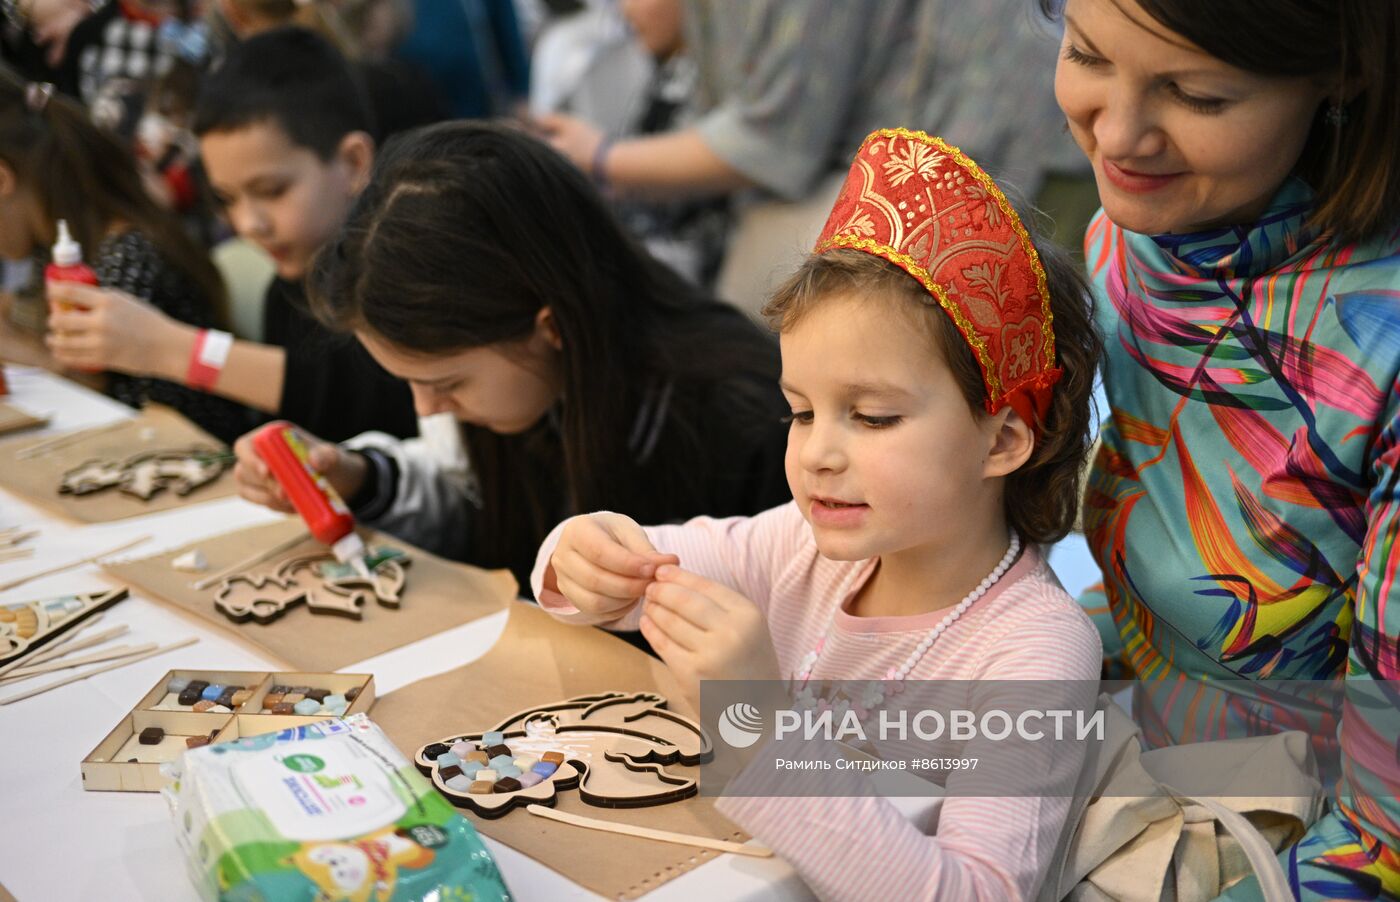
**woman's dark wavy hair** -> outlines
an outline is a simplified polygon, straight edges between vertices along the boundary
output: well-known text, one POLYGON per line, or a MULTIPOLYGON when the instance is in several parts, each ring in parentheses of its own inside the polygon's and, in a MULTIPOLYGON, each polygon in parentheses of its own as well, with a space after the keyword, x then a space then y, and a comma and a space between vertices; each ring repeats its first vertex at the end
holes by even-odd
MULTIPOLYGON (((779 361, 775 341, 735 308, 709 297, 652 257, 620 227, 589 180, 555 151, 521 129, 501 124, 457 121, 407 133, 392 142, 375 163, 370 185, 356 201, 338 240, 329 243, 315 259, 307 285, 313 308, 331 327, 367 331, 410 353, 441 354, 528 338, 541 308, 549 305, 562 342, 563 394, 559 423, 564 491, 572 511, 624 510, 627 499, 645 498, 641 509, 677 508, 704 497, 701 436, 707 425, 688 418, 680 390, 666 426, 682 435, 680 455, 668 455, 666 484, 640 485, 627 440, 648 382, 671 379, 680 385, 720 381, 735 387, 733 416, 777 417, 779 361)), ((536 545, 559 518, 557 491, 541 485, 518 463, 530 436, 501 436, 468 424, 463 430, 484 497, 476 544, 482 563, 497 565, 536 545)))
MULTIPOLYGON (((1313 226, 1342 243, 1358 241, 1400 224, 1400 3, 1393 0, 1113 0, 1130 17, 1134 4, 1151 19, 1228 65, 1264 76, 1321 78, 1345 98, 1345 122, 1340 128, 1326 121, 1327 101, 1320 105, 1296 171, 1317 192, 1318 204, 1312 218, 1313 226)), ((1036 0, 1047 17, 1059 17, 1066 0, 1036 0)))
MULTIPOLYGON (((1081 495, 1081 475, 1092 443, 1093 387, 1104 344, 1092 318, 1093 298, 1077 264, 1055 245, 1037 240, 1036 244, 1046 275, 1055 339, 1056 361, 1064 372, 1055 389, 1034 450, 1028 461, 1005 479, 1004 502, 1008 523, 1027 541, 1050 544, 1066 536, 1076 524, 1081 495)), ((859 250, 841 249, 810 256, 774 294, 763 312, 778 331, 788 330, 824 299, 838 295, 854 295, 903 302, 947 362, 971 411, 985 414, 986 391, 982 372, 971 348, 953 322, 921 284, 902 269, 880 257, 859 250)))
POLYGON ((45 221, 56 229, 56 221, 63 218, 87 255, 95 255, 113 224, 121 223, 137 230, 153 243, 166 263, 189 279, 221 324, 227 321, 227 304, 224 283, 206 251, 187 235, 175 215, 159 207, 144 186, 136 163, 127 147, 92 122, 81 104, 57 93, 35 110, 27 100, 28 82, 0 63, 0 158, 14 170, 17 179, 38 200, 45 221))

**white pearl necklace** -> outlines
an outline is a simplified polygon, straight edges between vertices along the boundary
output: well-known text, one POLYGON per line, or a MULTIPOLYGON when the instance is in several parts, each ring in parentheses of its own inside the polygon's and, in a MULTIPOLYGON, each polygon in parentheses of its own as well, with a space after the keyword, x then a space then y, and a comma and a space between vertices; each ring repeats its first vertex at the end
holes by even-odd
MULTIPOLYGON (((935 625, 899 667, 890 669, 885 675, 884 680, 900 683, 904 680, 938 638, 974 603, 988 592, 1013 564, 1021 549, 1020 537, 1013 531, 1010 536, 1008 549, 994 569, 935 625)), ((801 661, 793 679, 796 684, 805 687, 828 639, 834 627, 835 613, 832 622, 823 636, 816 645, 801 661)), ((871 690, 882 697, 874 702, 878 705, 883 699, 883 693, 871 690)))

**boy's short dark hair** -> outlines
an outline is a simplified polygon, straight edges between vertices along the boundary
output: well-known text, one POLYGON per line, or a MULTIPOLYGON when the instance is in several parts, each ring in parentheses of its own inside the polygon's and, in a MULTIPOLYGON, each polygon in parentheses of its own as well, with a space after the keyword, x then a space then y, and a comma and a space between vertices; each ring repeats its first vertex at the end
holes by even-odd
POLYGON ((192 130, 200 137, 212 132, 232 131, 263 122, 274 122, 294 143, 312 151, 324 161, 331 158, 345 136, 358 130, 376 136, 375 124, 365 89, 354 69, 334 46, 317 34, 299 27, 280 27, 251 37, 233 46, 221 65, 205 78, 195 111, 192 130))

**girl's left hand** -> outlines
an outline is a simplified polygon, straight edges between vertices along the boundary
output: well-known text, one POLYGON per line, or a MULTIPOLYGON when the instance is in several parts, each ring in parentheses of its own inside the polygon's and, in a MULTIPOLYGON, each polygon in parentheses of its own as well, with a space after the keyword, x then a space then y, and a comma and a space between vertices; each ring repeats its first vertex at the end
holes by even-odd
POLYGON ((706 679, 745 680, 780 680, 779 667, 765 618, 755 603, 732 589, 674 565, 660 566, 646 592, 646 602, 640 622, 641 632, 680 680, 694 709, 699 710, 699 682, 706 679))
POLYGON ((56 361, 63 366, 91 371, 109 370, 137 375, 161 375, 164 370, 160 362, 170 356, 168 349, 183 326, 156 308, 122 291, 66 282, 49 282, 46 287, 51 310, 46 341, 56 361))

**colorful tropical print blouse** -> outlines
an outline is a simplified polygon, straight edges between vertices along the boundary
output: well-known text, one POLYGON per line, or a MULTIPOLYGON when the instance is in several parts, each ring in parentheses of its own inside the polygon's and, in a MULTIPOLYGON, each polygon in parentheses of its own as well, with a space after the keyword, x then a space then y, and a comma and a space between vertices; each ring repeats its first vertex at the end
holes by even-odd
MULTIPOLYGON (((1378 899, 1400 895, 1400 681, 1400 656, 1400 593, 1396 593, 1400 519, 1400 230, 1340 249, 1315 239, 1305 225, 1313 193, 1296 179, 1285 184, 1255 227, 1151 237, 1123 231, 1099 212, 1085 240, 1108 352, 1103 379, 1111 408, 1085 500, 1084 529, 1104 576, 1113 635, 1139 688, 1135 695, 1148 742, 1196 741, 1303 726, 1253 704, 1201 705, 1203 679, 1262 690, 1264 680, 1334 680, 1349 692, 1340 714, 1316 713, 1306 725, 1320 758, 1340 767, 1325 813, 1281 859, 1301 899, 1378 899), (1364 687, 1364 704, 1350 695, 1364 687)), ((1252 879, 1232 890, 1230 898, 1258 897, 1252 879)))

